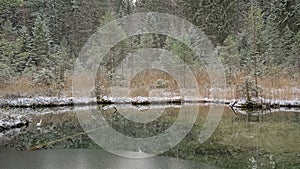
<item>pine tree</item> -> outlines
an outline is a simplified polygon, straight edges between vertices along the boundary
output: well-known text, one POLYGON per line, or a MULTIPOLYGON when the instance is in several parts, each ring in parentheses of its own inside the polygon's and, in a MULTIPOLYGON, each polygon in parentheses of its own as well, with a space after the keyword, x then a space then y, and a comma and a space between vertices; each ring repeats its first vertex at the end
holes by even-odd
POLYGON ((265 45, 266 43, 266 50, 263 56, 264 56, 266 62, 265 64, 267 68, 265 74, 270 76, 271 77, 272 77, 280 71, 282 67, 282 59, 283 53, 281 49, 282 47, 282 43, 279 29, 278 29, 273 22, 269 20, 267 23, 263 32, 263 40, 265 45))
MULTIPOLYGON (((108 70, 112 70, 113 66, 114 68, 115 60, 117 58, 113 57, 118 55, 114 55, 117 53, 116 48, 117 47, 115 47, 110 50, 110 52, 102 59, 104 60, 101 64, 105 66, 108 70), (111 56, 112 55, 114 56, 111 56)), ((114 13, 112 12, 108 12, 103 15, 101 20, 99 21, 100 23, 100 27, 104 26, 109 23, 116 19, 116 17, 114 13)), ((90 67, 95 64, 94 62, 95 58, 93 57, 89 57, 87 61, 87 65, 90 67)), ((121 31, 121 28, 119 27, 115 27, 120 31, 121 31)), ((109 35, 107 36, 115 36, 113 35, 107 34, 109 35)), ((96 58, 96 55, 95 56, 96 58)))
POLYGON ((230 82, 234 81, 235 74, 241 69, 240 66, 240 54, 238 48, 238 42, 236 37, 232 36, 228 36, 225 40, 223 46, 219 46, 218 49, 220 58, 221 56, 222 62, 225 66, 226 70, 226 74, 229 76, 227 81, 230 82))
POLYGON ((38 16, 35 22, 35 26, 33 29, 33 37, 32 56, 32 61, 34 66, 36 66, 37 70, 40 70, 41 68, 45 68, 49 69, 50 67, 49 68, 50 59, 49 61, 50 47, 50 38, 48 28, 45 22, 42 18, 43 17, 38 16))
POLYGON ((275 23, 277 28, 281 30, 282 30, 287 26, 291 27, 290 28, 293 32, 297 32, 298 31, 300 27, 300 23, 299 19, 300 15, 300 8, 299 1, 295 0, 275 0, 277 1, 272 1, 270 2, 271 6, 270 13, 270 19, 271 17, 273 23, 275 23))
MULTIPOLYGON (((195 72, 199 71, 199 72, 204 68, 201 61, 200 60, 194 53, 190 48, 183 43, 177 40, 167 37, 166 42, 165 49, 171 52, 174 56, 173 60, 172 58, 173 63, 171 63, 173 66, 173 68, 179 67, 181 68, 183 67, 184 68, 182 72, 179 73, 181 73, 183 78, 182 80, 184 83, 184 87, 186 87, 186 83, 187 83, 185 75, 186 75, 186 71, 189 69, 195 72), (181 61, 183 65, 178 65, 181 61)), ((182 69, 177 69, 180 70, 182 69)))
MULTIPOLYGON (((197 9, 194 14, 192 18, 193 18, 192 23, 203 29, 203 30, 209 38, 215 45, 220 44, 222 44, 227 37, 229 35, 234 31, 235 25, 240 21, 237 21, 236 16, 238 11, 237 8, 236 1, 228 0, 200 0, 202 1, 198 1, 198 3, 196 7, 197 9)), ((192 8, 196 8, 194 7, 189 7, 192 8)))
POLYGON ((18 47, 19 54, 15 57, 14 62, 16 68, 15 71, 20 75, 22 75, 23 74, 25 69, 31 65, 29 65, 30 57, 30 52, 32 49, 32 43, 31 38, 29 34, 28 29, 24 26, 23 26, 16 32, 18 33, 18 37, 16 41, 17 49, 18 47))
POLYGON ((35 26, 33 29, 33 40, 31 58, 31 64, 32 66, 29 73, 33 74, 34 81, 37 83, 49 85, 51 84, 51 79, 53 79, 52 69, 53 69, 50 57, 51 41, 48 28, 46 24, 45 20, 43 20, 41 16, 36 17, 35 26))
POLYGON ((265 50, 265 46, 263 44, 263 38, 262 34, 263 26, 263 14, 261 10, 258 6, 254 5, 252 5, 247 17, 245 27, 246 36, 247 40, 248 48, 244 54, 244 61, 245 65, 249 72, 253 75, 255 83, 256 89, 256 95, 257 97, 259 92, 258 89, 258 78, 262 73, 264 70, 264 66, 265 60, 263 56, 265 50))
POLYGON ((13 57, 14 51, 13 43, 11 42, 14 42, 16 34, 11 22, 10 21, 6 21, 2 27, 3 33, 1 33, 0 46, 0 53, 1 51, 0 60, 0 71, 1 69, 0 78, 3 80, 10 80, 13 74, 13 69, 11 63, 11 58, 13 57))
POLYGON ((279 59, 281 60, 281 64, 286 65, 288 69, 289 58, 293 57, 292 56, 292 46, 294 42, 294 33, 290 30, 288 26, 287 26, 283 29, 281 38, 282 44, 281 48, 282 52, 282 55, 279 59))
POLYGON ((65 81, 65 74, 67 73, 71 74, 70 73, 69 71, 73 71, 72 68, 73 68, 74 60, 72 54, 69 49, 69 46, 66 39, 63 39, 60 44, 56 47, 56 51, 52 52, 51 53, 49 57, 50 63, 51 63, 51 67, 49 70, 45 71, 44 72, 49 76, 49 80, 48 83, 51 83, 53 88, 53 89, 57 89, 60 91, 63 87, 64 89, 65 81))
POLYGON ((287 60, 288 66, 290 69, 291 74, 295 76, 294 77, 299 79, 300 75, 300 43, 300 31, 295 35, 294 36, 294 41, 291 45, 291 51, 290 55, 287 60))
POLYGON ((2 27, 3 33, 1 33, 0 46, 1 57, 0 55, 1 62, 1 66, 2 72, 3 72, 1 76, 8 80, 9 78, 20 76, 25 67, 26 60, 28 59, 28 53, 25 49, 25 44, 23 39, 19 36, 18 31, 12 24, 9 20, 2 27))

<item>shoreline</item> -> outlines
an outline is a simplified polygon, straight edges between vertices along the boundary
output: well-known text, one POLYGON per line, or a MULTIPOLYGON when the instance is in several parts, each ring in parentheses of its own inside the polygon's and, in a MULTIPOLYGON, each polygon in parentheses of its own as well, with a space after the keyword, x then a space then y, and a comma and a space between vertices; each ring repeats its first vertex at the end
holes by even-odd
POLYGON ((251 101, 247 101, 242 99, 222 100, 206 98, 170 97, 125 97, 127 98, 107 97, 105 96, 101 98, 84 98, 62 97, 47 97, 25 98, 18 98, 4 99, 0 99, 0 108, 40 108, 63 107, 79 106, 98 105, 125 104, 128 105, 149 105, 170 104, 201 103, 205 104, 205 103, 225 105, 232 107, 244 109, 257 109, 280 108, 300 108, 300 100, 289 100, 269 99, 265 99, 261 98, 251 101))
POLYGON ((130 107, 139 110, 146 110, 154 108, 178 107, 179 108, 184 105, 195 104, 205 105, 208 106, 213 105, 226 106, 232 109, 233 113, 237 116, 238 114, 256 116, 277 112, 286 111, 300 112, 300 101, 277 100, 276 101, 264 100, 269 102, 264 104, 275 104, 280 106, 275 108, 271 106, 266 109, 260 101, 260 107, 253 107, 250 109, 243 106, 249 104, 244 100, 227 100, 222 102, 219 100, 194 98, 194 99, 189 98, 179 99, 178 97, 174 98, 160 98, 160 100, 153 98, 140 98, 142 97, 134 98, 104 98, 107 100, 100 100, 105 103, 98 102, 95 98, 76 98, 78 99, 70 98, 62 98, 46 97, 42 98, 28 98, 8 99, 4 103, 2 98, 0 101, 1 105, 0 110, 0 134, 12 135, 16 132, 28 127, 29 123, 31 123, 31 115, 38 116, 49 114, 59 114, 67 112, 74 112, 84 110, 97 109, 100 104, 105 109, 113 108, 112 109, 126 108, 130 107))

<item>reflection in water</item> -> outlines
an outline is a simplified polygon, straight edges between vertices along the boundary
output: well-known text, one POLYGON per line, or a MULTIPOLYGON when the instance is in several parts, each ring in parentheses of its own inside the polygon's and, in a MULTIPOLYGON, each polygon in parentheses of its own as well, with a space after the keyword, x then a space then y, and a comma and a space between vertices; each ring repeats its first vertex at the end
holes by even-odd
POLYGON ((236 120, 243 120, 246 122, 253 122, 272 121, 289 121, 293 122, 300 123, 299 118, 300 110, 298 109, 288 109, 284 108, 276 109, 270 109, 266 110, 262 109, 256 110, 246 110, 235 108, 233 109, 234 113, 238 114, 240 115, 236 117, 236 120))
MULTIPOLYGON (((127 105, 109 105, 111 106, 74 107, 74 109, 66 111, 39 115, 30 115, 30 110, 17 109, 9 110, 5 110, 6 112, 13 111, 15 115, 20 115, 30 117, 31 121, 30 125, 25 131, 8 141, 1 141, 7 143, 8 147, 22 150, 34 148, 43 149, 57 149, 52 150, 16 152, 0 148, 0 160, 1 168, 62 168, 61 166, 68 168, 99 168, 120 168, 125 169, 130 166, 154 168, 192 168, 189 163, 170 160, 170 163, 166 157, 173 157, 195 161, 197 165, 195 169, 202 168, 203 164, 198 162, 214 164, 226 168, 247 168, 251 167, 264 168, 300 168, 299 164, 300 146, 300 134, 299 111, 295 110, 277 110, 253 112, 240 112, 235 115, 230 108, 225 107, 221 122, 211 138, 202 144, 199 143, 199 133, 203 130, 208 114, 211 105, 199 105, 198 117, 192 129, 188 134, 179 144, 163 154, 159 157, 142 160, 126 159, 121 158, 108 153, 96 153, 100 147, 96 145, 93 141, 81 127, 85 124, 80 124, 75 112, 80 113, 84 116, 90 116, 89 120, 94 120, 99 123, 99 117, 102 117, 111 128, 118 132, 131 137, 137 138, 152 137, 164 132, 174 123, 179 111, 181 105, 157 105, 136 107, 127 105), (146 110, 162 110, 152 123, 137 123, 129 119, 121 113, 115 111, 121 111, 128 112, 133 109, 143 112, 146 117, 146 112, 152 112, 146 110), (38 131, 35 124, 43 117, 43 123, 42 130, 38 131), (58 149, 76 149, 72 153, 64 152, 58 149), (90 109, 97 110, 101 110, 102 115, 97 112, 87 114, 90 109), (106 162, 105 159, 113 159, 106 162), (88 150, 77 150, 83 148, 88 150)), ((127 148, 137 153, 147 153, 150 149, 147 147, 135 147, 127 148)), ((128 150, 123 153, 133 153, 128 150)), ((183 115, 189 113, 186 110, 183 115)), ((36 109, 31 112, 39 111, 36 109)), ((186 105, 187 108, 192 105, 186 105)))
POLYGON ((149 123, 155 120, 161 116, 164 112, 164 108, 157 107, 147 108, 138 108, 137 110, 137 107, 129 107, 123 108, 125 107, 118 107, 120 108, 115 108, 117 112, 123 116, 127 119, 134 122, 139 123, 149 123))
POLYGON ((138 115, 136 109, 135 116, 127 116, 132 109, 128 108, 124 109, 114 107, 114 111, 110 109, 104 110, 100 108, 96 110, 92 110, 84 112, 76 112, 80 123, 84 130, 87 131, 90 138, 101 147, 108 151, 118 155, 120 155, 131 158, 140 158, 149 157, 164 153, 178 144, 182 140, 183 140, 192 128, 197 118, 199 105, 189 105, 191 106, 182 105, 179 110, 175 108, 165 109, 157 109, 155 108, 142 112, 138 115), (149 124, 147 124, 147 117, 154 112, 152 111, 163 112, 159 114, 155 114, 157 117, 149 124), (131 154, 125 153, 119 153, 125 151, 131 151, 131 154), (134 118, 134 120, 128 119, 129 118, 134 118), (119 112, 123 112, 121 116, 119 112), (126 119, 123 115, 126 114, 126 119), (137 121, 140 123, 133 123, 137 121), (139 153, 140 151, 144 153, 139 153))

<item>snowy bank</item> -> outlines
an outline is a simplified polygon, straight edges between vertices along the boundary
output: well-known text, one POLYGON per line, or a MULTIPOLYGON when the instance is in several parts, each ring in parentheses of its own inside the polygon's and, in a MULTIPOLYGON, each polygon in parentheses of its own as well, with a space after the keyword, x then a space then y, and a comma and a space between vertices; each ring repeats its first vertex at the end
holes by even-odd
POLYGON ((2 132, 7 131, 12 129, 21 128, 25 126, 28 126, 29 125, 29 121, 22 116, 6 116, 5 118, 1 118, 0 121, 0 132, 2 132))
POLYGON ((7 99, 0 99, 0 107, 25 107, 23 108, 32 107, 59 107, 66 106, 81 105, 96 104, 96 99, 94 98, 79 98, 65 97, 67 98, 60 97, 62 98, 56 97, 38 97, 34 98, 27 98, 7 99))
POLYGON ((288 100, 270 99, 259 98, 249 101, 243 99, 231 101, 231 102, 230 106, 233 107, 245 109, 261 109, 280 108, 300 108, 300 100, 288 100))
POLYGON ((109 97, 105 96, 97 99, 95 98, 77 98, 69 97, 65 98, 51 97, 24 98, 10 99, 0 99, 0 107, 19 107, 23 108, 36 107, 61 107, 66 106, 83 105, 106 104, 127 104, 137 105, 160 104, 170 104, 193 103, 219 103, 223 104, 225 103, 229 104, 229 101, 223 101, 215 99, 204 98, 200 98, 178 97, 180 96, 174 97, 109 97))
POLYGON ((41 107, 72 107, 76 105, 82 105, 111 104, 123 104, 140 105, 163 104, 171 104, 194 103, 203 103, 224 104, 228 104, 232 107, 241 108, 273 108, 286 107, 291 108, 296 107, 300 107, 300 100, 285 100, 267 99, 259 98, 255 99, 250 102, 242 99, 236 100, 223 100, 207 98, 189 97, 182 97, 178 96, 174 97, 112 97, 104 96, 100 98, 86 98, 60 97, 46 97, 28 98, 6 99, 0 99, 0 107, 18 107, 22 108, 41 107))

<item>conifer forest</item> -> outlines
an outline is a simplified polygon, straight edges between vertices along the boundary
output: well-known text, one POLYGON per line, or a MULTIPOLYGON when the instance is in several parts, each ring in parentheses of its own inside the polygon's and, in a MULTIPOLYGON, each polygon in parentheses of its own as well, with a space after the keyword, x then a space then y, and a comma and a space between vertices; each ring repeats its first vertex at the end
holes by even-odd
POLYGON ((300 168, 300 0, 294 0, 0 0, 0 169, 30 168, 35 169, 75 168, 128 169, 154 169, 247 168, 251 169, 300 168))

